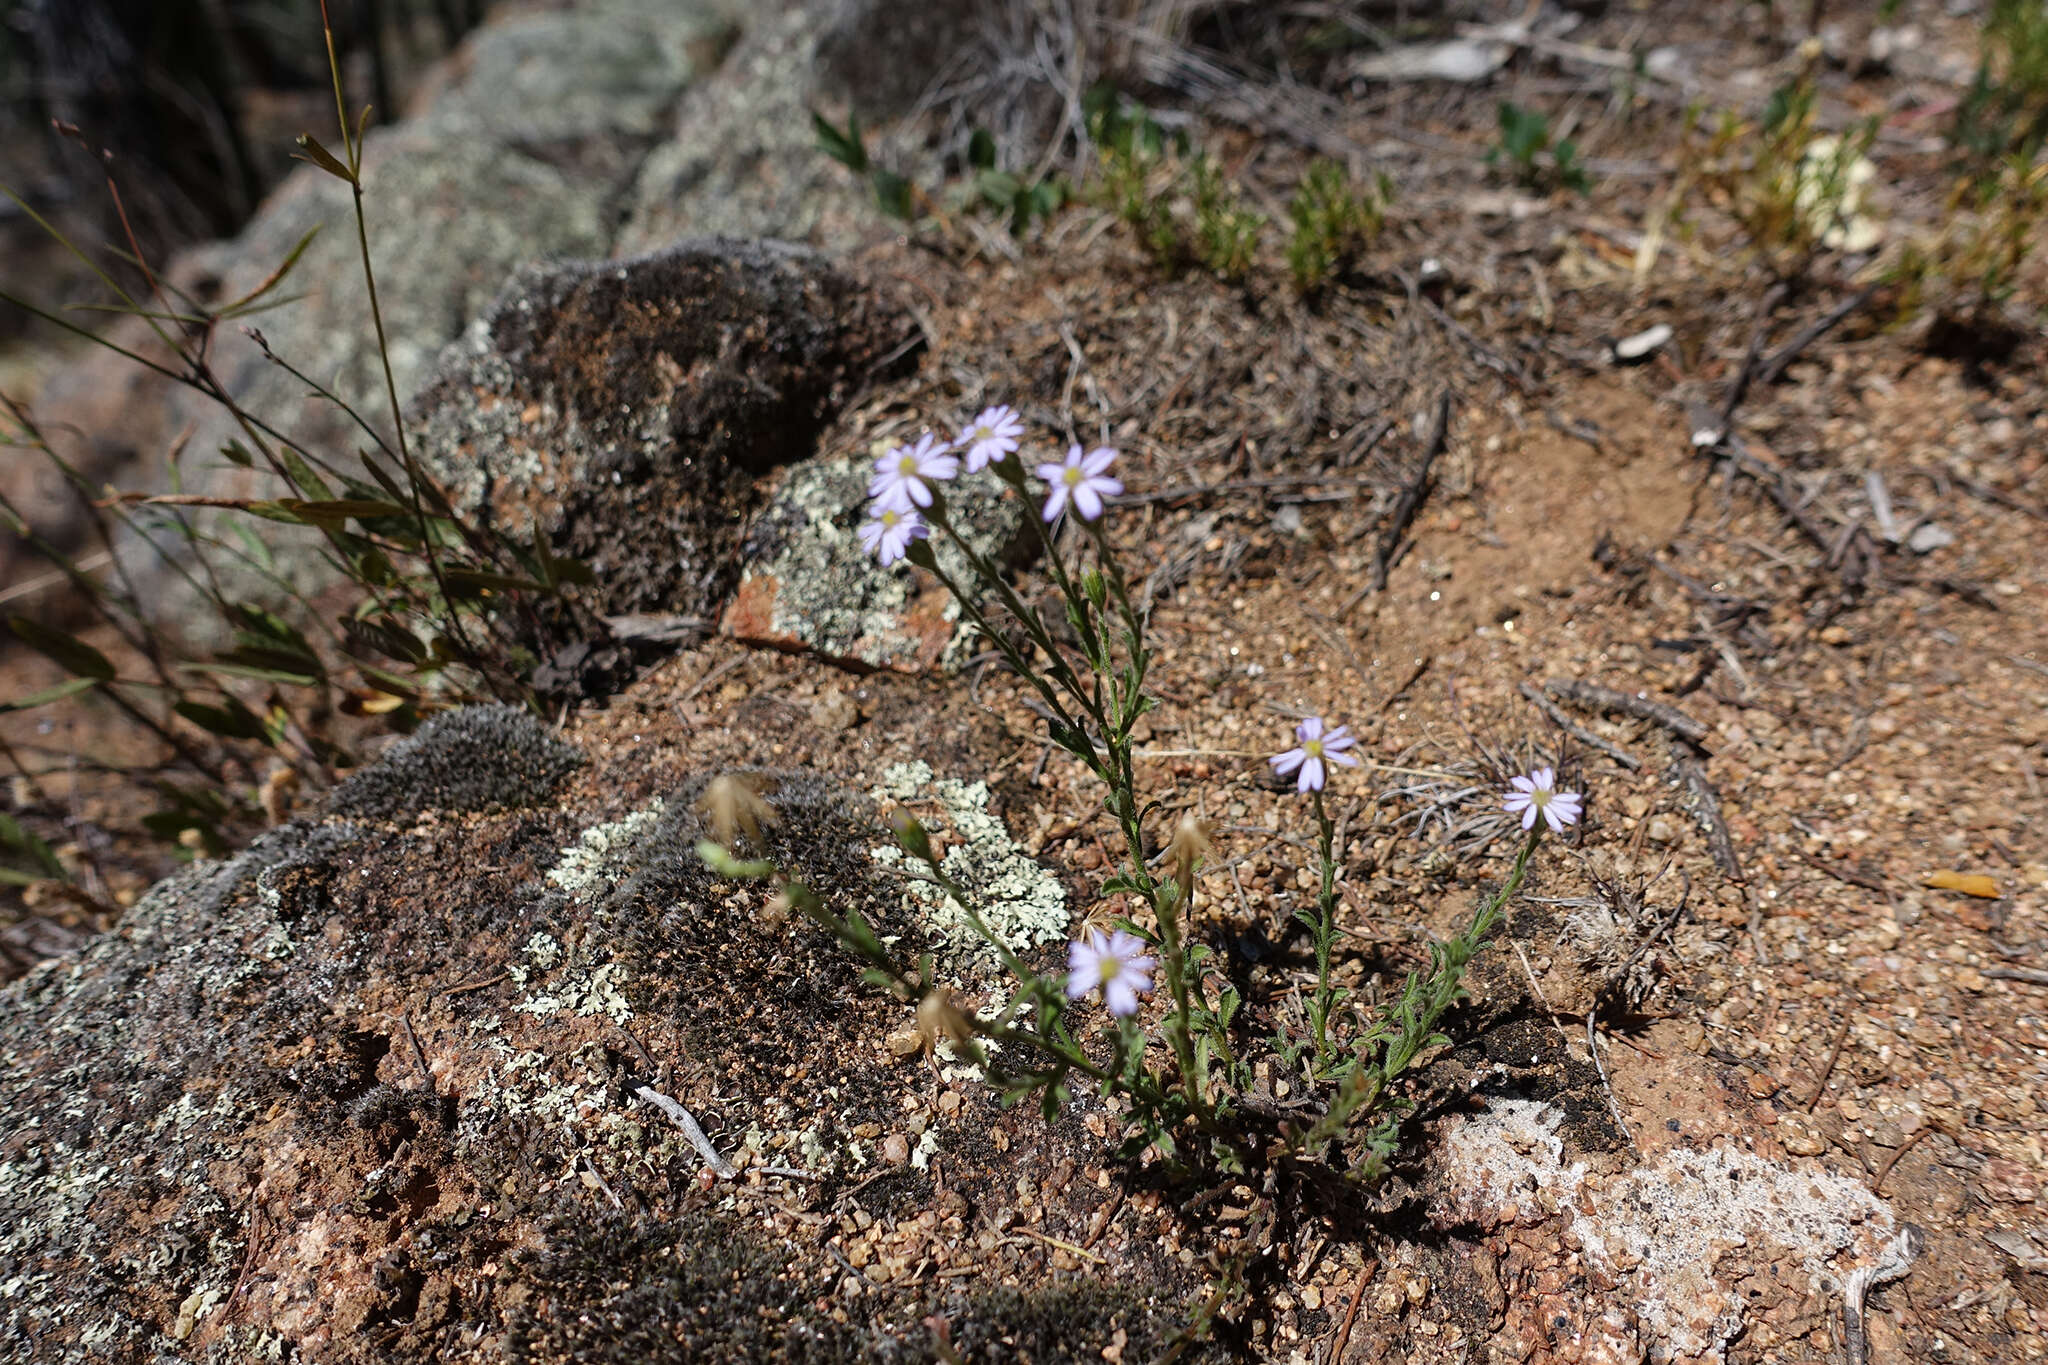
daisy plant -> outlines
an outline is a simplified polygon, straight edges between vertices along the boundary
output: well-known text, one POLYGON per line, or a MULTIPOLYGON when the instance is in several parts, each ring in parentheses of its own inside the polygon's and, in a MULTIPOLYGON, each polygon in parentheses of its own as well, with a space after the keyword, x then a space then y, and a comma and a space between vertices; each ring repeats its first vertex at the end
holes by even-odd
POLYGON ((951 875, 923 826, 905 811, 890 812, 893 834, 919 876, 942 890, 1009 976, 1009 994, 994 1009, 962 1010, 936 982, 929 958, 905 966, 857 914, 841 915, 766 859, 742 859, 730 827, 699 848, 721 875, 774 880, 780 909, 798 911, 828 930, 864 962, 868 979, 917 1004, 920 1033, 979 1067, 1010 1101, 1036 1098, 1048 1120, 1066 1105, 1076 1078, 1126 1102, 1129 1156, 1149 1149, 1182 1164, 1204 1151, 1217 1169, 1244 1170, 1256 1161, 1316 1157, 1370 1119, 1355 1175, 1381 1171, 1405 1111, 1395 1082, 1439 1037, 1435 1027, 1459 998, 1463 968, 1504 916, 1539 839, 1578 820, 1579 796, 1557 790, 1551 769, 1517 779, 1505 803, 1530 832, 1508 880, 1455 939, 1432 947, 1429 970, 1410 974, 1400 997, 1365 1015, 1331 979, 1342 870, 1324 790, 1340 770, 1361 764, 1349 729, 1310 715, 1295 728, 1295 744, 1269 761, 1310 803, 1319 831, 1319 893, 1296 914, 1315 947, 1315 984, 1304 1005, 1310 1027, 1297 1039, 1281 1026, 1270 1049, 1306 1083, 1314 1108, 1282 1111, 1263 1095, 1238 1021, 1243 1000, 1210 947, 1199 940, 1194 913, 1199 868, 1213 854, 1208 824, 1187 813, 1151 858, 1144 822, 1163 808, 1139 795, 1134 727, 1155 704, 1147 689, 1146 611, 1134 597, 1102 526, 1122 490, 1115 449, 1072 442, 1061 460, 1026 461, 1024 423, 1012 407, 986 406, 949 442, 927 432, 877 458, 859 542, 884 570, 905 562, 934 577, 955 598, 962 616, 1041 703, 1051 740, 1092 774, 1120 837, 1122 861, 1097 887, 1096 902, 1114 909, 1090 918, 1070 944, 1064 973, 1036 969, 987 923, 974 894, 951 875), (1049 619, 955 523, 947 489, 964 474, 991 475, 1024 502, 1063 619, 1049 619), (966 572, 940 564, 933 547, 942 538, 958 551, 966 572))

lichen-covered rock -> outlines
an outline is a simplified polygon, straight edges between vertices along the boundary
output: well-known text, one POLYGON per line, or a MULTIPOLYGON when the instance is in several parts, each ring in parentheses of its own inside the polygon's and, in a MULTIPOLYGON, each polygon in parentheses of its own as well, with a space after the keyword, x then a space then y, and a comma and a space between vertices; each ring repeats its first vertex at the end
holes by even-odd
POLYGON ((853 389, 902 352, 911 330, 908 318, 812 251, 779 244, 708 238, 628 261, 525 267, 444 361, 414 408, 418 453, 464 509, 522 529, 535 519, 561 550, 590 564, 609 610, 713 614, 736 578, 743 520, 754 504, 756 477, 776 464, 808 454, 813 439, 853 389))
MULTIPOLYGON (((856 962, 816 927, 776 912, 769 888, 719 878, 697 857, 698 799, 718 770, 620 764, 599 747, 560 784, 576 753, 516 710, 483 708, 440 718, 336 793, 323 819, 277 829, 233 860, 200 863, 149 892, 114 932, 0 991, 0 1358, 29 1361, 567 1362, 665 1359, 907 1362, 928 1359, 934 1314, 974 1358, 1093 1359, 1121 1346, 1146 1359, 1171 1344, 1203 1279, 1163 1246, 1170 1205, 1142 1204, 1074 1172, 1112 1163, 1103 1114, 1047 1125, 959 1074, 942 1084, 885 1045, 912 1008, 863 982, 856 962), (688 1106, 741 1176, 714 1182, 697 1148, 640 1089, 688 1106), (984 1232, 1013 1222, 1025 1186, 1038 1190, 1029 1225, 1049 1241, 984 1232), (1047 1249, 1085 1240, 1088 1259, 1047 1266, 1047 1249)), ((870 856, 885 835, 863 786, 806 769, 742 769, 769 809, 765 849, 842 913, 858 913, 906 959, 937 945, 925 908, 870 856)))
POLYGON ((343 781, 330 796, 327 808, 335 815, 361 819, 398 820, 429 809, 469 812, 537 806, 545 803, 584 757, 525 709, 495 704, 466 708, 430 718, 417 732, 393 746, 380 763, 343 781))
MULTIPOLYGON (((745 33, 718 72, 696 86, 679 102, 670 136, 649 155, 638 178, 620 250, 647 250, 685 236, 709 233, 783 238, 834 249, 849 248, 897 226, 878 211, 868 185, 819 149, 811 114, 818 109, 841 121, 850 112, 870 127, 912 115, 938 75, 1000 60, 987 40, 1015 19, 1015 7, 1002 0, 959 0, 945 5, 911 5, 892 0, 786 0, 778 6, 760 5, 750 10, 745 33)), ((911 140, 894 147, 871 135, 868 144, 883 164, 921 184, 937 183, 943 169, 911 140)))
MULTIPOLYGON (((867 517, 867 487, 874 471, 860 456, 813 460, 792 470, 751 526, 745 545, 745 566, 721 629, 735 638, 785 648, 802 648, 839 662, 865 668, 891 667, 915 671, 937 664, 960 628, 959 608, 936 580, 903 566, 882 570, 860 545, 857 528, 867 517)), ((953 519, 980 554, 1002 563, 1020 550, 1026 510, 987 475, 982 480, 954 485, 950 505, 953 519)), ((963 552, 942 537, 933 540, 939 563, 955 581, 969 587, 976 582, 963 552)))
POLYGON ((886 224, 863 185, 848 170, 819 151, 811 117, 819 44, 832 0, 811 0, 775 10, 760 7, 715 77, 694 97, 678 104, 671 135, 647 156, 633 188, 618 244, 621 253, 652 250, 685 237, 709 234, 779 238, 834 249, 852 247, 886 224))

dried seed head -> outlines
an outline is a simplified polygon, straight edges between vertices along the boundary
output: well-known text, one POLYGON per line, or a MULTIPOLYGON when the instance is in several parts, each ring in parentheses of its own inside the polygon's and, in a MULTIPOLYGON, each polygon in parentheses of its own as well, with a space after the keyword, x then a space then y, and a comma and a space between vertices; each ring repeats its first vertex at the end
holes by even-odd
POLYGON ((927 993, 920 1002, 917 1011, 917 1035, 923 1047, 929 1051, 942 1038, 958 1043, 968 1041, 973 1035, 971 1024, 963 1013, 954 1005, 946 992, 934 990, 927 993))
POLYGON ((295 796, 301 789, 301 780, 296 770, 279 763, 272 768, 263 781, 259 790, 259 799, 269 825, 274 828, 290 821, 295 796))
POLYGON ((707 823, 718 840, 729 848, 734 846, 739 835, 744 834, 756 850, 766 850, 761 835, 762 826, 775 824, 779 817, 761 796, 758 781, 742 775, 725 774, 711 780, 693 808, 707 823))
POLYGON ((1199 863, 1213 852, 1212 834, 1213 826, 1190 811, 1182 814, 1165 850, 1166 861, 1175 881, 1180 884, 1184 895, 1191 894, 1194 872, 1199 863))

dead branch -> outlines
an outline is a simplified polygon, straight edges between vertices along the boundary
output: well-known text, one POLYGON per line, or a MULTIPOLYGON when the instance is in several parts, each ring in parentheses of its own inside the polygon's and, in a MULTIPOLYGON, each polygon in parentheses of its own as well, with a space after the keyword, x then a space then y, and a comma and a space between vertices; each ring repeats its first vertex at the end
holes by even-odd
POLYGON ((1729 879, 1740 882, 1745 879, 1727 827, 1721 813, 1718 793, 1705 774, 1688 745, 1675 738, 1669 742, 1673 777, 1684 786, 1693 798, 1698 815, 1707 830, 1710 848, 1717 863, 1729 879))
POLYGON ((1398 499, 1375 556, 1371 577, 1367 585, 1346 602, 1337 614, 1340 620, 1365 594, 1383 591, 1397 550, 1431 489, 1433 465, 1446 448, 1452 408, 1452 394, 1447 390, 1439 396, 1435 426, 1417 471, 1398 499))
POLYGON ((1531 683, 1525 681, 1520 684, 1520 693, 1545 713, 1550 720, 1566 733, 1590 747, 1606 755, 1630 771, 1639 770, 1642 762, 1622 749, 1585 729, 1572 720, 1548 697, 1531 683))
POLYGON ((636 1087, 633 1093, 642 1100, 656 1107, 676 1123, 690 1143, 720 1178, 729 1180, 737 1177, 739 1171, 719 1153, 689 1111, 674 1099, 643 1085, 636 1087))
POLYGON ((1543 690, 1554 697, 1609 714, 1622 714, 1654 723, 1686 742, 1701 754, 1710 752, 1706 743, 1710 730, 1706 725, 1675 707, 1598 685, 1570 679, 1554 679, 1545 683, 1543 690))

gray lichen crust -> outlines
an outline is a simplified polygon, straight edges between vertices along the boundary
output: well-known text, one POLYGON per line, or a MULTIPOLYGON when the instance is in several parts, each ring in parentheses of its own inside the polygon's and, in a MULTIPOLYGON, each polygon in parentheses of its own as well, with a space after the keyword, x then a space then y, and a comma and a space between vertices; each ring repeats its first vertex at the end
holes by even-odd
MULTIPOLYGON (((961 630, 959 608, 925 576, 902 565, 882 569, 859 543, 858 526, 869 516, 867 491, 879 447, 871 455, 811 460, 793 469, 754 522, 744 547, 747 567, 725 624, 728 633, 783 646, 803 647, 824 657, 867 667, 927 667, 939 661, 961 630)), ((979 474, 948 486, 948 516, 977 554, 1001 562, 1014 558, 1023 540, 1025 508, 989 474, 979 474)), ((939 565, 956 582, 969 586, 976 581, 965 554, 947 538, 937 536, 932 543, 939 565)))
POLYGON ((542 805, 583 760, 581 752, 561 739, 527 711, 500 703, 466 708, 431 718, 413 735, 393 746, 383 761, 339 784, 327 805, 332 814, 360 819, 391 820, 406 818, 432 808, 461 813, 542 805))

